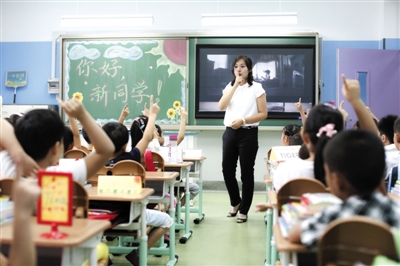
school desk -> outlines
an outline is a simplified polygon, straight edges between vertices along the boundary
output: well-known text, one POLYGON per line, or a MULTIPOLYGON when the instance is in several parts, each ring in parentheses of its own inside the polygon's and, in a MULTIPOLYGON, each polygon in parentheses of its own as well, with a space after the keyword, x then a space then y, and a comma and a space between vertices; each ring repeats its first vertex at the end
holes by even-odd
POLYGON ((294 266, 298 265, 297 257, 297 253, 304 252, 310 252, 304 245, 300 244, 296 244, 292 243, 287 239, 283 237, 279 224, 274 224, 273 227, 273 232, 277 250, 281 252, 280 257, 282 266, 288 266, 290 261, 292 266, 293 264, 294 266))
MULTIPOLYGON (((198 208, 192 207, 190 207, 190 213, 198 213, 198 217, 194 219, 193 223, 198 224, 203 220, 205 216, 203 212, 202 211, 202 200, 203 196, 202 195, 203 189, 202 172, 201 170, 203 162, 206 158, 207 157, 185 157, 184 156, 183 161, 187 161, 192 162, 195 164, 190 168, 192 168, 190 172, 189 173, 189 177, 196 178, 198 178, 199 182, 198 206, 198 208)), ((186 211, 185 207, 181 207, 181 211, 186 211)), ((186 204, 184 205, 188 206, 190 205, 186 204)))
MULTIPOLYGON (((131 206, 129 219, 129 223, 118 225, 112 229, 119 230, 139 230, 140 244, 140 265, 143 266, 147 265, 147 242, 146 227, 147 227, 145 219, 141 219, 139 224, 132 221, 140 215, 142 217, 146 217, 146 208, 148 201, 149 196, 154 193, 154 189, 148 188, 144 188, 140 194, 135 196, 125 195, 116 196, 110 195, 106 195, 98 194, 97 187, 91 187, 87 189, 88 193, 89 201, 117 201, 131 202, 131 206)), ((113 247, 109 246, 110 253, 113 253, 113 247)), ((130 252, 132 249, 130 247, 130 252)))
MULTIPOLYGON (((191 165, 193 165, 193 162, 182 162, 180 163, 164 163, 164 171, 172 171, 179 168, 180 172, 180 176, 176 186, 180 187, 178 186, 183 183, 181 182, 184 178, 186 180, 185 185, 185 201, 188 205, 190 201, 189 184, 189 173, 191 165)), ((190 208, 185 208, 185 217, 184 224, 180 224, 181 210, 180 200, 177 200, 177 224, 175 224, 175 229, 181 230, 184 229, 185 231, 184 235, 180 238, 179 242, 184 245, 191 236, 193 232, 190 229, 190 208)), ((172 190, 170 194, 173 194, 172 190)))
MULTIPOLYGON (((110 221, 100 220, 94 220, 73 218, 72 226, 58 226, 58 231, 69 234, 66 238, 60 239, 49 239, 41 238, 41 234, 50 232, 51 225, 37 223, 37 217, 31 217, 30 221, 32 228, 32 235, 35 246, 41 247, 62 248, 62 258, 61 265, 65 266, 78 265, 82 265, 84 261, 88 258, 91 266, 97 265, 97 246, 101 241, 103 233, 110 225, 110 221)), ((1 233, 0 238, 2 244, 11 244, 13 233, 12 234, 13 222, 0 226, 1 233)))
MULTIPOLYGON (((152 247, 148 252, 148 254, 155 255, 169 255, 170 260, 166 265, 173 265, 177 262, 177 258, 178 258, 175 254, 175 223, 169 228, 170 236, 170 245, 167 247, 164 243, 164 246, 157 247, 152 247)), ((169 191, 173 191, 176 180, 180 173, 176 172, 146 172, 145 178, 146 182, 151 181, 161 181, 167 185, 165 186, 169 186, 169 191)), ((169 193, 171 194, 169 199, 165 197, 165 191, 168 189, 163 189, 163 196, 151 196, 148 200, 152 203, 169 203, 170 207, 169 210, 169 214, 171 218, 175 219, 174 197, 174 193, 169 193)))

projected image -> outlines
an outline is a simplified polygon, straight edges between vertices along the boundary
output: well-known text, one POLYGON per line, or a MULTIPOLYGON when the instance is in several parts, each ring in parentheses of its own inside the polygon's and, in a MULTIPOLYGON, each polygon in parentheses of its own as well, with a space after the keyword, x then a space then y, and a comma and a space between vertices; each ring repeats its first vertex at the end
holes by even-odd
POLYGON ((234 77, 231 70, 233 60, 239 55, 246 55, 252 59, 253 65, 252 71, 255 82, 261 83, 267 95, 269 117, 275 113, 286 113, 286 117, 291 118, 297 118, 297 110, 294 105, 301 96, 304 110, 315 104, 315 70, 314 47, 308 46, 285 47, 279 46, 266 46, 262 47, 258 46, 235 47, 229 46, 224 47, 207 45, 198 45, 196 57, 197 58, 196 67, 196 117, 207 117, 211 118, 223 117, 223 113, 218 109, 218 102, 222 95, 222 91, 226 86, 234 77))

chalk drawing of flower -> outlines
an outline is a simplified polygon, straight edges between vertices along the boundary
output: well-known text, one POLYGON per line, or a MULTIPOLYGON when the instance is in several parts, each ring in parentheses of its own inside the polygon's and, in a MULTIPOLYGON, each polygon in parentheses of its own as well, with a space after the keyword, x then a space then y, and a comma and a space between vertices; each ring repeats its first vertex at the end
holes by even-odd
POLYGON ((176 114, 176 112, 173 108, 169 108, 167 112, 167 116, 172 119, 174 119, 176 114))
POLYGON ((78 92, 77 92, 75 93, 74 93, 72 98, 75 99, 79 100, 81 103, 83 99, 83 97, 82 93, 78 92))
POLYGON ((175 101, 173 104, 173 107, 177 109, 178 108, 182 105, 181 104, 179 101, 175 101))

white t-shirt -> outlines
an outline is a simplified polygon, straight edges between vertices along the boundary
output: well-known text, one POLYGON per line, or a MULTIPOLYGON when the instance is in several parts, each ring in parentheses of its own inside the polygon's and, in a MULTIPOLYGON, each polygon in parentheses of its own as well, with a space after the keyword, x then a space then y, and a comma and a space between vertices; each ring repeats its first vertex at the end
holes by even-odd
MULTIPOLYGON (((265 91, 260 83, 254 82, 253 81, 253 85, 249 87, 248 83, 238 87, 235 92, 227 108, 225 113, 224 124, 226 126, 231 126, 232 122, 237 119, 251 116, 257 114, 258 110, 257 106, 256 99, 262 95, 265 91)), ((231 83, 229 83, 222 92, 225 93, 232 89, 231 83)), ((251 124, 246 124, 243 126, 258 126, 259 122, 251 124)))
POLYGON ((277 192, 282 186, 284 184, 290 180, 301 177, 306 178, 314 178, 314 162, 312 161, 304 160, 296 158, 297 159, 291 159, 279 164, 277 168, 274 172, 273 179, 273 185, 277 192))
MULTIPOLYGON (((87 181, 87 170, 85 161, 82 158, 68 165, 58 166, 51 166, 46 168, 47 171, 64 172, 68 172, 72 173, 73 179, 83 184, 87 181)), ((16 169, 15 164, 8 151, 4 150, 0 152, 1 170, 1 178, 16 178, 16 169)))
POLYGON ((152 139, 149 143, 147 149, 148 149, 155 152, 160 152, 161 148, 160 144, 158 140, 159 139, 152 139))
POLYGON ((386 174, 385 179, 389 175, 392 168, 399 165, 400 161, 400 151, 396 148, 395 144, 392 144, 384 146, 385 150, 385 154, 386 170, 386 174))

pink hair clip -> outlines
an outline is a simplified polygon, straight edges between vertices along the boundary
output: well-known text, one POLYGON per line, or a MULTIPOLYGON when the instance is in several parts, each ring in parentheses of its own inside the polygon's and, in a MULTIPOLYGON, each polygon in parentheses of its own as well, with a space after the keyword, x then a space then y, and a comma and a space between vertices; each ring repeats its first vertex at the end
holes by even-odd
POLYGON ((334 130, 335 126, 333 123, 330 123, 320 128, 318 133, 315 135, 319 138, 325 131, 327 137, 332 138, 332 136, 336 134, 337 132, 337 130, 334 130))

